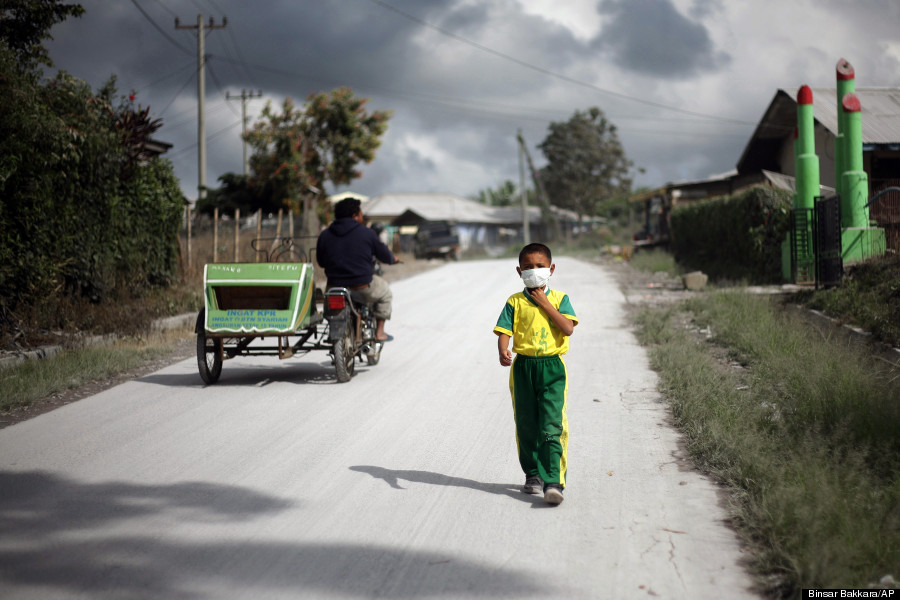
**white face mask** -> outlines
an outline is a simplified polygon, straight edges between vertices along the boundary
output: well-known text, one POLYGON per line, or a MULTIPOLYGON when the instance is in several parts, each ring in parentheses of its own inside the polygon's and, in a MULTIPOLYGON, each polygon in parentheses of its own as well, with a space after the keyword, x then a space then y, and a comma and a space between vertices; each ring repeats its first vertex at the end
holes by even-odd
POLYGON ((521 271, 521 276, 527 288, 542 288, 548 283, 551 273, 551 268, 538 268, 521 271))

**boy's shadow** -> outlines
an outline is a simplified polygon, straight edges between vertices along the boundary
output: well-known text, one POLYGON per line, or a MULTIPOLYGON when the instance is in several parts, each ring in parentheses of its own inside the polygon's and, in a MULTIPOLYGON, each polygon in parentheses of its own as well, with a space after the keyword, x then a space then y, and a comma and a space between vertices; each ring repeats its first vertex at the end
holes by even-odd
POLYGON ((449 476, 428 471, 410 470, 395 470, 374 466, 361 466, 350 466, 350 470, 366 473, 377 479, 382 479, 393 488, 403 490, 398 480, 435 485, 461 487, 494 494, 507 496, 520 501, 535 505, 544 505, 542 496, 525 494, 521 491, 520 487, 512 484, 489 484, 463 478, 449 476))

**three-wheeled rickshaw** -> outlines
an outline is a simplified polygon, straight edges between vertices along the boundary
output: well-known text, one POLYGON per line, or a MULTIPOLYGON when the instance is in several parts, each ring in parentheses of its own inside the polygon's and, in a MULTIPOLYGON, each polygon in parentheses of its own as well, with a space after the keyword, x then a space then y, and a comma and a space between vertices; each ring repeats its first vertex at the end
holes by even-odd
POLYGON ((266 253, 266 262, 248 263, 209 263, 204 268, 204 307, 198 315, 195 330, 197 337, 197 359, 200 376, 206 384, 213 384, 219 379, 224 361, 240 356, 271 355, 283 359, 304 355, 312 351, 327 351, 332 358, 338 382, 348 382, 354 373, 357 359, 371 365, 378 364, 383 344, 375 339, 375 322, 370 305, 353 301, 350 289, 337 287, 323 291, 315 286, 315 267, 309 257, 314 251, 304 252, 296 247, 292 238, 280 241, 272 251, 266 253))

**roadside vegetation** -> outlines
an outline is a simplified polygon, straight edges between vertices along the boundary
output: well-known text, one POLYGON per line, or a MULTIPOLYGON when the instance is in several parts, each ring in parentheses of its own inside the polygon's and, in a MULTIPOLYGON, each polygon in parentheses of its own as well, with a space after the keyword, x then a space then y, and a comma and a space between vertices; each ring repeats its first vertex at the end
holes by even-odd
POLYGON ((144 365, 151 361, 165 357, 173 352, 178 342, 186 333, 182 331, 150 334, 144 337, 119 338, 108 344, 61 351, 56 355, 43 360, 26 360, 16 365, 0 369, 0 421, 3 414, 15 409, 26 407, 37 401, 60 395, 66 392, 144 365))
POLYGON ((647 309, 636 316, 640 340, 648 347, 653 368, 661 375, 660 391, 666 396, 695 463, 728 485, 736 525, 755 554, 754 568, 767 592, 775 597, 799 597, 801 588, 866 587, 898 572, 900 553, 900 366, 892 366, 811 327, 777 302, 737 290, 709 292, 665 309, 647 309))
POLYGON ((819 310, 871 333, 877 339, 900 348, 900 255, 890 254, 883 257, 866 261, 848 268, 842 285, 833 289, 803 292, 796 295, 794 300, 811 308, 819 310))
POLYGON ((643 249, 635 252, 630 259, 630 265, 634 268, 638 270, 650 273, 657 273, 661 272, 673 277, 677 277, 681 275, 682 270, 671 254, 662 249, 654 248, 649 249, 643 249))

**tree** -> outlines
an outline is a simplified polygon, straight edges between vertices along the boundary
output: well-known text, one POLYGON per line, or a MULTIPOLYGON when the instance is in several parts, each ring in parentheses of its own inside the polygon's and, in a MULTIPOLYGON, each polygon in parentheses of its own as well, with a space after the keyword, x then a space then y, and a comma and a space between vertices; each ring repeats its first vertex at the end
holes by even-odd
POLYGON ((95 93, 86 82, 62 72, 45 81, 38 66, 51 64, 43 43, 54 23, 83 13, 81 6, 49 0, 1 0, 0 5, 0 136, 0 341, 21 328, 21 318, 26 314, 35 328, 54 329, 68 326, 66 311, 58 310, 68 296, 83 296, 97 302, 144 293, 148 285, 166 285, 178 275, 178 237, 184 200, 170 162, 147 155, 145 141, 161 123, 150 118, 150 109, 134 108, 133 98, 117 97, 114 78, 95 93))
POLYGON ((512 180, 505 180, 499 187, 480 190, 474 198, 477 202, 492 206, 509 206, 515 204, 521 204, 520 192, 517 185, 512 180))
POLYGON ((42 42, 50 37, 49 32, 52 26, 70 16, 79 17, 84 13, 84 8, 78 4, 64 4, 59 0, 3 0, 0 10, 0 38, 12 52, 21 69, 25 71, 32 71, 42 65, 52 66, 52 62, 42 42))
POLYGON ((596 215, 601 205, 627 193, 631 186, 630 170, 633 164, 627 157, 618 137, 616 127, 607 120, 600 108, 592 107, 586 112, 576 111, 569 121, 562 123, 550 123, 548 136, 539 146, 548 162, 541 172, 541 177, 551 201, 554 205, 575 211, 579 216, 596 215))
POLYGON ((245 216, 254 213, 259 210, 266 214, 277 212, 279 206, 273 202, 271 195, 260 195, 260 191, 254 187, 250 176, 231 172, 224 174, 218 178, 222 185, 218 188, 210 189, 206 197, 197 201, 196 208, 198 213, 212 216, 215 208, 219 208, 220 214, 233 213, 235 209, 239 209, 245 216))
POLYGON ((355 96, 350 88, 343 87, 328 93, 310 94, 304 107, 299 107, 288 97, 284 102, 278 114, 269 102, 263 110, 262 117, 246 135, 245 139, 254 150, 249 163, 254 174, 253 183, 261 196, 271 195, 275 204, 303 214, 303 235, 316 235, 319 222, 317 211, 323 208, 325 184, 344 185, 361 176, 356 166, 361 162, 371 162, 386 130, 390 111, 365 111, 366 99, 355 96))

